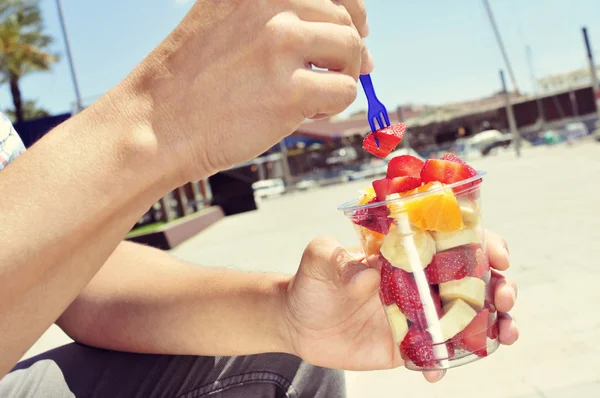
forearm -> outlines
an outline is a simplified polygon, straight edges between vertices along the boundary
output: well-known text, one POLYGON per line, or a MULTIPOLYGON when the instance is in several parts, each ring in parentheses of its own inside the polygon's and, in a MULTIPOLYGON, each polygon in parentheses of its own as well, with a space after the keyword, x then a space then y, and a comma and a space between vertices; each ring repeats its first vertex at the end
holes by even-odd
POLYGON ((119 101, 124 93, 114 91, 110 100, 106 97, 91 108, 53 130, 0 174, 0 337, 0 378, 59 316, 92 278, 135 222, 167 188, 151 165, 156 144, 148 131, 135 131, 140 125, 133 124, 135 117, 128 108, 116 109, 111 101, 119 101))
POLYGON ((287 329, 282 319, 283 296, 289 282, 290 277, 271 274, 241 272, 219 268, 201 267, 183 262, 168 254, 154 249, 123 242, 77 299, 59 320, 58 324, 76 341, 101 348, 132 352, 193 355, 241 355, 268 352, 290 352, 287 329))

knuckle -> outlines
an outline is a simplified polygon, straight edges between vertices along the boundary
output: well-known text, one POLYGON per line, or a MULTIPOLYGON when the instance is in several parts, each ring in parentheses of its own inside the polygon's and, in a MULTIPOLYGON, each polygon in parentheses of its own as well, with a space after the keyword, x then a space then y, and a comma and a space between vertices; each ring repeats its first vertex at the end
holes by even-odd
POLYGON ((270 48, 278 54, 282 53, 297 52, 301 50, 304 39, 296 22, 290 18, 278 18, 270 22, 269 36, 270 48))
POLYGON ((352 55, 358 57, 362 53, 363 43, 362 39, 360 35, 356 29, 352 27, 348 27, 346 30, 345 39, 345 44, 348 49, 352 55))
POLYGON ((331 243, 332 240, 335 241, 332 237, 318 237, 309 242, 309 243, 305 249, 302 257, 304 261, 315 261, 322 258, 326 249, 331 243))
POLYGON ((340 10, 338 18, 339 19, 339 23, 343 25, 352 26, 353 24, 353 18, 345 7, 340 5, 339 8, 340 10))

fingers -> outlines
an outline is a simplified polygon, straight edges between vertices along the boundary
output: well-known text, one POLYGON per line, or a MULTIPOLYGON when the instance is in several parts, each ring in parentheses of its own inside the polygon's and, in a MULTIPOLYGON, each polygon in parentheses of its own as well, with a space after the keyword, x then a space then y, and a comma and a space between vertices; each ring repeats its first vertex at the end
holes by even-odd
POLYGON ((334 3, 330 0, 294 0, 292 3, 298 17, 304 21, 319 22, 326 22, 353 27, 353 19, 347 8, 334 3))
MULTIPOLYGON (((355 31, 361 39, 367 36, 369 31, 366 10, 363 0, 343 0, 339 1, 325 0, 295 0, 293 4, 296 14, 301 20, 309 22, 334 24, 341 26, 348 27, 355 31)), ((359 70, 361 74, 371 73, 374 67, 373 57, 362 40, 361 41, 360 66, 359 70)))
POLYGON ((367 20, 367 13, 365 5, 363 0, 335 0, 334 2, 344 7, 347 11, 351 17, 353 23, 356 28, 360 34, 364 38, 369 35, 369 28, 367 20))
POLYGON ((500 329, 499 337, 500 343, 504 345, 512 345, 518 340, 519 336, 519 332, 518 328, 516 324, 510 315, 505 313, 499 313, 498 315, 499 331, 500 329))
POLYGON ((351 77, 357 82, 360 73, 363 48, 363 44, 362 40, 354 28, 345 26, 315 22, 305 22, 303 30, 305 38, 305 64, 311 64, 324 69, 342 73, 351 77))
POLYGON ((494 304, 499 312, 508 312, 512 310, 515 304, 517 296, 517 286, 515 282, 506 278, 502 275, 495 271, 492 271, 491 282, 494 295, 494 304))
POLYGON ((357 83, 353 77, 340 73, 317 70, 302 69, 295 72, 295 78, 298 79, 298 85, 302 90, 301 98, 304 115, 307 119, 319 114, 335 115, 344 111, 348 106, 352 104, 357 95, 357 83))
POLYGON ((486 240, 487 250, 490 262, 491 267, 502 271, 507 270, 510 266, 508 250, 508 247, 505 240, 499 235, 495 233, 490 231, 486 231, 486 240))
POLYGON ((363 38, 368 36, 369 30, 367 22, 367 13, 363 0, 293 0, 292 5, 297 14, 301 19, 306 21, 335 23, 341 25, 353 26, 363 38))
POLYGON ((435 383, 440 381, 445 375, 446 374, 446 370, 440 370, 436 371, 424 371, 423 374, 426 380, 431 383, 435 383))

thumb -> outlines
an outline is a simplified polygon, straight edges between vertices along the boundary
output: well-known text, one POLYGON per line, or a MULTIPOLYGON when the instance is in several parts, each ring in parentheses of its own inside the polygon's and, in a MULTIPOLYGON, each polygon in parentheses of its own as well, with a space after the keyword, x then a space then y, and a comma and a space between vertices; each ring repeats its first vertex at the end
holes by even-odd
MULTIPOLYGON (((303 273, 314 278, 326 280, 356 299, 366 299, 372 296, 377 291, 380 279, 379 272, 360 261, 340 245, 335 239, 328 237, 322 237, 314 240, 308 245, 302 257, 301 266, 303 273)), ((358 258, 364 258, 364 254, 358 258)))
POLYGON ((353 258, 347 251, 347 257, 338 264, 338 268, 340 277, 340 281, 350 296, 356 299, 368 299, 377 292, 379 286, 380 280, 379 272, 375 269, 371 268, 366 264, 353 258))

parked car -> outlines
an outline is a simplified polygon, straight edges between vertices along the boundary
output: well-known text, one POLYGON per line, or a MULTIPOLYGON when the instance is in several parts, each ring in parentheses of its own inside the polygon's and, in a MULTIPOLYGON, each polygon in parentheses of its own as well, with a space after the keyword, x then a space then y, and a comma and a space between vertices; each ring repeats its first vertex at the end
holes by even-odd
POLYGON ((565 128, 565 132, 567 136, 567 139, 579 139, 588 135, 589 131, 587 127, 584 123, 580 122, 575 122, 571 123, 568 123, 565 128))
POLYGON ((280 178, 274 178, 276 179, 261 180, 256 182, 251 185, 253 189, 255 198, 260 199, 265 199, 271 197, 279 196, 285 193, 285 186, 284 181, 280 178))

